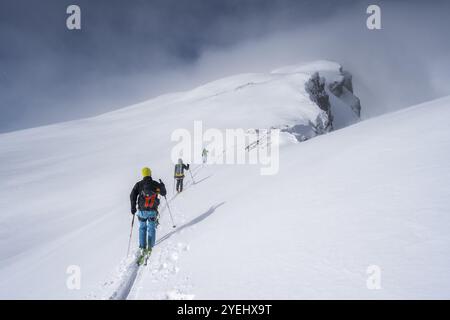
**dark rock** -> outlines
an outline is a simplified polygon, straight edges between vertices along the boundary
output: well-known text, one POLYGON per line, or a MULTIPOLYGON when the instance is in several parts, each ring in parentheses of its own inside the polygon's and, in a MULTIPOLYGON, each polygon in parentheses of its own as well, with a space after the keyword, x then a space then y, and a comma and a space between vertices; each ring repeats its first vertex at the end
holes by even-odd
POLYGON ((344 98, 344 95, 346 101, 354 113, 360 118, 361 106, 360 101, 358 97, 354 96, 353 92, 352 75, 351 73, 342 69, 341 66, 340 71, 342 77, 339 81, 335 81, 331 83, 328 87, 331 93, 340 98, 344 98))
POLYGON ((315 72, 311 77, 309 81, 305 85, 305 89, 308 93, 311 100, 317 104, 319 108, 326 112, 328 117, 327 126, 327 130, 332 130, 332 120, 331 107, 328 95, 325 89, 326 82, 324 78, 319 76, 319 72, 315 72))

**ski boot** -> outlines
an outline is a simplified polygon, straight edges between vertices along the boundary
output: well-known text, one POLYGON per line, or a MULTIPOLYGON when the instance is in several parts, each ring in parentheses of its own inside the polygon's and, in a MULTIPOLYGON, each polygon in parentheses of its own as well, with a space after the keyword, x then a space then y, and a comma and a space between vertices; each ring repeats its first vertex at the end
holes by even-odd
POLYGON ((145 262, 146 252, 147 249, 141 248, 140 247, 140 251, 139 256, 137 260, 137 265, 141 265, 145 262))

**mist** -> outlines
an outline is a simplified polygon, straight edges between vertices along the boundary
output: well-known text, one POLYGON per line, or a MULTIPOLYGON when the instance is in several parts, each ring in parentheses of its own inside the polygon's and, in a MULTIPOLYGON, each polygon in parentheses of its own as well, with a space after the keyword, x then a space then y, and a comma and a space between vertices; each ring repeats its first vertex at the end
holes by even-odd
POLYGON ((365 26, 367 16, 365 10, 369 2, 337 10, 333 16, 318 23, 292 29, 288 31, 271 34, 259 40, 245 42, 225 52, 213 51, 205 52, 198 64, 203 73, 220 68, 231 74, 245 70, 268 71, 279 66, 320 59, 327 59, 336 61, 353 74, 355 91, 362 101, 362 116, 367 118, 396 110, 450 94, 450 43, 446 40, 446 34, 450 28, 449 16, 450 12, 450 5, 436 2, 434 6, 424 3, 410 3, 400 2, 382 4, 382 30, 368 30, 365 26))
POLYGON ((305 1, 208 1, 202 0, 180 1, 43 1, 36 5, 31 1, 7 1, 0 3, 0 133, 91 116, 143 101, 164 93, 190 89, 209 81, 238 73, 255 72, 268 72, 277 67, 320 59, 335 60, 353 74, 355 93, 361 98, 363 118, 375 116, 449 94, 450 46, 448 39, 450 5, 443 1, 377 1, 382 11, 382 30, 370 30, 366 28, 366 8, 372 1, 305 1), (65 27, 65 8, 75 2, 82 9, 82 31, 68 31, 65 27))

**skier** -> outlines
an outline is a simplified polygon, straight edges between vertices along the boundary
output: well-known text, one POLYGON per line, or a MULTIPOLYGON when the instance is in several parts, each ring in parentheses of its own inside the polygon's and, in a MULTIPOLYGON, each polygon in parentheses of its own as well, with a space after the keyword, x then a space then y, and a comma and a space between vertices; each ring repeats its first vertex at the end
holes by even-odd
POLYGON ((142 170, 143 179, 135 184, 130 194, 131 206, 131 213, 134 215, 137 211, 137 215, 139 222, 139 245, 141 252, 141 254, 138 260, 138 264, 142 264, 150 254, 155 243, 156 233, 156 225, 158 217, 158 206, 160 202, 158 195, 165 196, 167 192, 164 184, 160 178, 159 183, 151 178, 151 169, 145 166, 142 170), (136 203, 138 207, 138 212, 136 208, 136 203))
POLYGON ((174 175, 174 177, 176 181, 176 188, 177 192, 182 192, 183 190, 183 180, 185 176, 184 175, 184 170, 189 170, 189 164, 184 164, 181 158, 180 158, 175 166, 174 175))
POLYGON ((207 161, 208 150, 205 148, 203 148, 202 155, 203 164, 205 164, 207 161))

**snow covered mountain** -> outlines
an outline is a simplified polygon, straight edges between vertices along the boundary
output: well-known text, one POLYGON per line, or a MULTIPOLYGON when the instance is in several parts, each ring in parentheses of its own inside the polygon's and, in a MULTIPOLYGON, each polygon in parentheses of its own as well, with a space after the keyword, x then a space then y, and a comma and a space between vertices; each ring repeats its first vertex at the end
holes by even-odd
MULTIPOLYGON (((165 95, 143 103, 96 117, 0 135, 0 298, 126 298, 130 299, 251 298, 449 298, 450 208, 450 129, 445 121, 450 114, 450 97, 347 126, 358 121, 360 102, 352 92, 351 77, 335 63, 323 61, 306 65, 286 67, 267 74, 245 74, 219 80, 190 91, 165 95), (194 183, 188 179, 185 192, 172 198, 171 132, 179 128, 192 129, 194 120, 201 120, 209 128, 281 128, 284 132, 280 153, 280 172, 274 176, 261 176, 256 165, 193 165, 194 183), (148 266, 138 270, 126 254, 131 218, 129 211, 129 194, 143 166, 151 167, 155 178, 162 178, 168 185, 170 204, 177 227, 173 229, 163 200, 157 243, 148 266), (81 269, 81 290, 68 290, 66 269, 73 264, 81 269), (367 268, 372 265, 380 266, 381 290, 367 289, 367 268), (326 93, 330 110, 318 102, 326 93), (325 82, 324 93, 314 89, 314 79, 319 86, 325 82), (319 133, 328 133, 309 140, 319 133)), ((134 250, 138 242, 136 228, 133 237, 134 250)))

